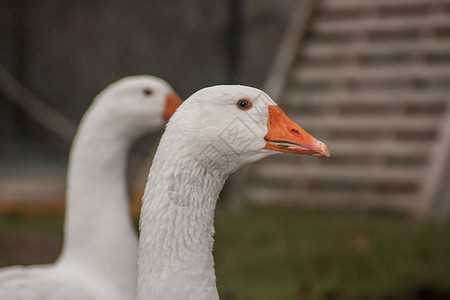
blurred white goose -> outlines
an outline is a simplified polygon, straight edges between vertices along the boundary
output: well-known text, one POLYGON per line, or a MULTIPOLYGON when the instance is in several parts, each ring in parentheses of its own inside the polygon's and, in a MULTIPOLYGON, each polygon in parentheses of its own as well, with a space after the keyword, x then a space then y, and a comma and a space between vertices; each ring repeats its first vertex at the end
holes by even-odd
POLYGON ((138 299, 146 300, 155 299, 196 299, 218 299, 212 251, 214 229, 213 224, 216 201, 227 177, 242 165, 253 162, 273 154, 277 151, 318 156, 331 156, 327 146, 310 135, 288 118, 268 95, 257 89, 244 86, 214 86, 197 91, 179 107, 167 125, 151 167, 143 199, 143 204, 141 212, 138 266, 138 299))
POLYGON ((137 237, 129 211, 126 181, 126 160, 129 147, 136 138, 147 132, 161 128, 179 105, 181 101, 166 82, 154 76, 133 76, 121 80, 109 86, 96 97, 93 103, 82 119, 71 150, 68 171, 67 186, 67 201, 64 243, 61 257, 52 265, 16 266, 2 269, 0 273, 0 300, 23 299, 134 299, 136 292, 137 266, 137 237))

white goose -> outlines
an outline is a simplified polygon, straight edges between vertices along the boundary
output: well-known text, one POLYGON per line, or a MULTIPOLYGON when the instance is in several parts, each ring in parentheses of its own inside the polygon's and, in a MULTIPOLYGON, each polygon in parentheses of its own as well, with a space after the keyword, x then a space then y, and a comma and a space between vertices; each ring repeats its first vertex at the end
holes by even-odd
POLYGON ((62 253, 56 263, 50 265, 16 266, 3 269, 0 273, 0 300, 23 299, 134 299, 136 291, 137 267, 137 237, 129 211, 126 181, 126 160, 129 147, 136 138, 147 132, 161 128, 181 102, 170 86, 164 80, 151 76, 133 76, 121 80, 109 86, 96 97, 93 103, 82 119, 71 150, 68 171, 67 186, 67 201, 64 243, 62 253))
POLYGON ((218 299, 212 251, 214 229, 213 224, 216 201, 227 177, 242 165, 253 162, 273 154, 277 151, 318 156, 331 156, 328 147, 310 135, 288 118, 268 95, 257 89, 244 86, 216 86, 203 89, 195 93, 178 108, 169 122, 162 137, 149 174, 141 210, 138 267, 138 299, 146 300, 155 299, 218 299))

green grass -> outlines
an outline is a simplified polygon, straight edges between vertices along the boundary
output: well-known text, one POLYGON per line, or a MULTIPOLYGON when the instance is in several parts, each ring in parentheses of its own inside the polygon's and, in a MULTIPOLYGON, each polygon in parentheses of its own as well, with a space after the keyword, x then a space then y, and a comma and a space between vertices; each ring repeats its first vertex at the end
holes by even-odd
POLYGON ((0 267, 5 266, 19 264, 37 264, 53 262, 58 256, 61 249, 62 237, 63 218, 54 216, 50 217, 4 216, 0 215, 0 267))
MULTIPOLYGON (((436 295, 441 293, 442 297, 432 299, 450 299, 450 226, 426 223, 415 223, 407 220, 312 212, 296 209, 265 207, 248 207, 235 215, 219 208, 216 213, 215 259, 218 289, 222 299, 416 299, 431 299, 427 296, 414 298, 412 293, 432 291, 436 295)), ((0 216, 0 266, 15 263, 40 263, 51 262, 57 257, 61 247, 62 217, 34 217, 0 216)))
POLYGON ((25 234, 33 232, 37 233, 48 230, 51 231, 61 231, 63 224, 63 218, 59 216, 39 217, 33 217, 18 215, 0 215, 0 234, 7 233, 25 234))
POLYGON ((216 242, 215 246, 216 270, 220 294, 231 299, 319 299, 339 297, 346 299, 392 295, 400 296, 421 288, 450 293, 450 227, 430 224, 417 224, 407 221, 314 213, 292 209, 251 207, 244 210, 241 214, 233 215, 218 211, 216 218, 216 242))

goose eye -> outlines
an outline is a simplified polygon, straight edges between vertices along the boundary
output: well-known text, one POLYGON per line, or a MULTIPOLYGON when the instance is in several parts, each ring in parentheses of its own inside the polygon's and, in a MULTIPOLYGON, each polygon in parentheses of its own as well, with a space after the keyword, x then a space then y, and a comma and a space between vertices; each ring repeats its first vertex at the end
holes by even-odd
POLYGON ((153 94, 153 92, 150 88, 146 88, 143 90, 143 94, 146 96, 149 96, 153 94))
POLYGON ((252 104, 250 100, 246 99, 240 99, 236 104, 239 109, 244 110, 248 110, 248 109, 252 108, 252 104))

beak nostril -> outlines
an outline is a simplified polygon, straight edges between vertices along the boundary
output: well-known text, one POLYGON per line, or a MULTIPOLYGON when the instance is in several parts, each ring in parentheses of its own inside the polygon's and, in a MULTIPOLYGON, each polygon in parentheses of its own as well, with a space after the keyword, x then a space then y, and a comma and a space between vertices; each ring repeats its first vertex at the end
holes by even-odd
POLYGON ((293 128, 289 130, 295 135, 301 137, 302 135, 301 134, 297 129, 293 128))

